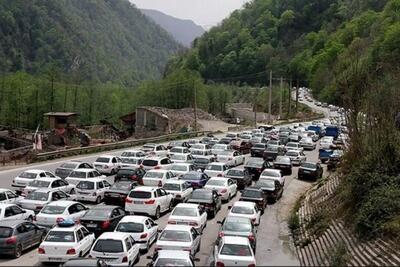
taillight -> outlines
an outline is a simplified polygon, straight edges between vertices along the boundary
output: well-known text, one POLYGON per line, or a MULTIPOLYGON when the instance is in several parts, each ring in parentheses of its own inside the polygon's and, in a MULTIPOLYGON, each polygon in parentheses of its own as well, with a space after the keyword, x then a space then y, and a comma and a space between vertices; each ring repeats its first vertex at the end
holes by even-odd
POLYGON ((228 160, 233 160, 233 158, 228 158, 228 160))
POLYGON ((259 170, 258 168, 258 172, 261 173, 262 171, 261 167, 259 170))
POLYGON ((44 249, 40 247, 38 249, 38 253, 41 254, 45 254, 46 253, 44 249))
POLYGON ((191 252, 191 248, 184 248, 181 250, 191 252))
POLYGON ((257 266, 253 263, 254 264, 249 264, 248 267, 255 267, 257 266))
POLYGON ((224 232, 221 232, 217 235, 221 238, 224 236, 224 232))
POLYGON ((222 174, 218 174, 217 177, 222 177, 222 174))
POLYGON ((181 198, 181 195, 177 194, 176 196, 175 194, 175 198, 181 198))
POLYGON ((197 227, 198 225, 198 223, 196 222, 189 222, 190 227, 191 226, 193 226, 197 227))
POLYGON ((155 169, 161 169, 161 166, 158 165, 153 168, 155 169))
POLYGON ((253 224, 256 222, 256 218, 252 218, 252 220, 251 220, 253 224))
POLYGON ((125 200, 125 203, 133 203, 133 200, 127 197, 125 200))
POLYGON ((162 187, 163 185, 161 179, 158 183, 158 187, 162 187))
POLYGON ((155 250, 156 251, 162 250, 162 248, 158 247, 156 247, 155 250))
POLYGON ((219 261, 216 263, 216 267, 225 267, 224 263, 219 261))
POLYGON ((139 164, 141 165, 138 167, 143 168, 144 168, 144 165, 143 164, 139 164))
POLYGON ((69 249, 68 249, 66 254, 69 255, 75 255, 76 253, 75 249, 73 248, 69 249))
POLYGON ((176 221, 168 221, 168 224, 173 224, 173 225, 177 224, 176 221))
POLYGON ((123 264, 125 262, 128 262, 128 257, 126 256, 124 256, 122 260, 123 264))
POLYGON ((59 216, 56 220, 56 222, 57 224, 63 222, 64 220, 64 218, 60 217, 59 216))
POLYGON ((103 222, 101 226, 101 228, 105 229, 109 227, 111 225, 110 221, 107 220, 103 222))
POLYGON ((219 192, 224 193, 228 192, 227 191, 227 189, 223 189, 219 192))
POLYGON ((132 180, 136 180, 137 179, 137 175, 132 175, 131 178, 132 180))
POLYGON ((146 238, 148 234, 147 233, 143 233, 142 235, 141 233, 140 239, 146 238))
POLYGON ((154 204, 155 202, 155 200, 153 199, 146 201, 143 203, 148 204, 154 204))
POLYGON ((249 241, 254 242, 255 240, 255 236, 252 234, 251 233, 248 237, 249 241))
POLYGON ((16 244, 17 241, 16 236, 12 236, 6 239, 6 244, 9 244, 7 245, 12 244, 16 244))

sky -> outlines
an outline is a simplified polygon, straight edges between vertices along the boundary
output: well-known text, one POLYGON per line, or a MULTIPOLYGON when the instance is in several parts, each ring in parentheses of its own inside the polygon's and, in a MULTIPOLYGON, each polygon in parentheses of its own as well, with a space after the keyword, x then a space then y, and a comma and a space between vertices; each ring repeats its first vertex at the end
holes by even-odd
POLYGON ((221 22, 224 18, 228 17, 231 12, 242 7, 244 3, 251 1, 249 0, 129 0, 132 2, 139 8, 150 9, 154 9, 175 17, 182 19, 188 19, 192 20, 197 24, 202 26, 207 29, 221 22))

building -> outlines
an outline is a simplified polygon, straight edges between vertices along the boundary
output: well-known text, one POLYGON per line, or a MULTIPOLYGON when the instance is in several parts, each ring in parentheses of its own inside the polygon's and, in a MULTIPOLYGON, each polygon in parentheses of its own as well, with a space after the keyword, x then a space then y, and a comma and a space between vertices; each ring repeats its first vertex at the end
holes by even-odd
POLYGON ((61 146, 70 145, 70 141, 77 133, 76 123, 78 115, 77 113, 69 112, 50 112, 43 115, 48 118, 48 126, 50 130, 50 134, 48 136, 48 145, 54 145, 61 146))

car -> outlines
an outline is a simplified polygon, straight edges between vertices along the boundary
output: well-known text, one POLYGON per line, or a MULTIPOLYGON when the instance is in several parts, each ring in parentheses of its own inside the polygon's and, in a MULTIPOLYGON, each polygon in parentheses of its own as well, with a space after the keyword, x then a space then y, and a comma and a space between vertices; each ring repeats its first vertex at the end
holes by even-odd
POLYGON ((121 169, 122 164, 121 159, 118 157, 110 155, 102 155, 95 160, 93 164, 96 169, 102 174, 109 175, 115 175, 117 172, 120 167, 121 169))
POLYGON ((18 258, 22 255, 23 251, 35 246, 39 245, 45 237, 47 232, 45 228, 40 227, 33 223, 23 220, 9 220, 5 221, 0 221, 0 254, 5 255, 10 255, 14 258, 18 258))
POLYGON ((193 259, 193 257, 189 251, 166 250, 160 250, 156 252, 155 252, 153 256, 148 256, 147 258, 152 260, 148 265, 148 267, 153 267, 174 266, 180 266, 195 267, 195 261, 197 261, 197 259, 193 259))
POLYGON ((290 157, 286 156, 279 156, 275 159, 274 164, 274 168, 277 169, 281 170, 283 175, 291 175, 292 173, 292 163, 290 157))
POLYGON ((247 201, 237 201, 232 205, 234 206, 228 206, 229 211, 228 216, 234 216, 245 217, 251 219, 252 223, 256 226, 260 225, 261 212, 257 207, 256 203, 247 201))
POLYGON ((190 146, 188 142, 184 141, 183 141, 177 140, 179 141, 172 141, 168 144, 167 149, 170 149, 174 147, 184 147, 189 148, 190 146))
POLYGON ((211 146, 207 144, 203 143, 199 143, 197 144, 193 144, 190 148, 190 153, 192 153, 194 151, 199 150, 204 151, 211 152, 211 146))
POLYGON ((267 147, 264 151, 263 155, 263 159, 269 161, 275 161, 278 156, 282 156, 284 155, 284 151, 283 147, 279 146, 271 145, 267 145, 267 147))
POLYGON ((247 133, 247 134, 244 133, 240 135, 240 139, 247 142, 251 142, 249 141, 253 138, 252 137, 251 133, 247 133))
POLYGON ((221 221, 216 222, 221 225, 219 230, 218 235, 216 242, 217 246, 223 236, 240 236, 248 238, 254 252, 256 248, 256 235, 257 231, 255 227, 249 218, 234 216, 228 216, 221 221))
POLYGON ((219 140, 218 138, 209 136, 205 136, 207 137, 203 137, 200 142, 204 144, 206 144, 210 146, 210 147, 216 144, 219 140))
POLYGON ((233 180, 229 178, 221 177, 213 177, 209 179, 204 187, 205 189, 216 190, 217 190, 219 195, 220 195, 222 200, 227 202, 237 194, 237 186, 236 181, 233 180))
POLYGON ((228 170, 227 171, 224 177, 229 178, 235 181, 237 185, 237 189, 239 190, 243 189, 247 186, 251 185, 252 183, 252 176, 247 168, 241 167, 236 167, 228 170))
POLYGON ((204 208, 198 204, 190 203, 179 203, 173 210, 170 215, 168 219, 168 224, 177 225, 188 225, 194 227, 199 233, 203 233, 204 230, 207 224, 207 214, 204 208))
POLYGON ((229 145, 233 140, 237 140, 236 139, 228 137, 225 137, 221 138, 218 142, 218 144, 222 144, 229 145))
POLYGON ((172 203, 173 195, 168 193, 162 188, 158 188, 146 186, 141 186, 135 188, 131 191, 126 199, 125 206, 125 210, 131 213, 143 213, 153 217, 157 219, 161 217, 161 213, 172 210, 172 203))
POLYGON ((273 202, 274 203, 280 198, 282 197, 284 189, 284 187, 278 180, 274 179, 261 179, 255 183, 254 187, 257 188, 261 189, 266 195, 268 200, 273 202))
POLYGON ((24 220, 33 221, 35 217, 35 213, 33 211, 24 209, 15 204, 0 204, 0 222, 7 221, 20 220, 24 220))
POLYGON ((121 160, 124 159, 142 159, 146 157, 146 155, 143 151, 137 150, 126 150, 121 153, 120 158, 121 160))
POLYGON ((339 164, 344 154, 344 151, 342 150, 334 150, 330 156, 327 162, 327 169, 330 170, 335 170, 339 164))
POLYGON ((141 166, 143 168, 147 171, 153 169, 170 169, 173 163, 168 157, 147 157, 142 161, 141 166))
POLYGON ((212 146, 211 151, 211 152, 213 155, 217 155, 220 152, 225 150, 229 150, 230 149, 230 145, 224 144, 220 144, 219 143, 212 146))
POLYGON ((35 220, 38 225, 46 227, 51 227, 61 222, 68 220, 72 220, 76 222, 85 214, 88 209, 87 207, 80 203, 75 201, 65 200, 60 200, 51 202, 43 207, 37 215, 36 214, 35 220))
POLYGON ((194 159, 192 155, 189 153, 185 153, 187 154, 174 154, 170 156, 170 160, 174 163, 193 163, 194 159))
POLYGON ((30 182, 37 178, 46 178, 44 177, 57 178, 55 177, 57 176, 50 172, 44 170, 30 169, 32 170, 28 170, 24 171, 14 178, 11 186, 16 189, 17 192, 22 192, 22 189, 27 186, 30 182))
POLYGON ((323 169, 320 163, 309 162, 306 162, 302 163, 298 170, 298 179, 311 179, 316 181, 318 179, 322 178, 323 173, 323 169))
POLYGON ((174 175, 174 176, 178 177, 184 175, 184 174, 189 172, 194 171, 196 170, 193 164, 189 163, 175 163, 171 166, 170 170, 174 175))
POLYGON ((158 251, 169 250, 187 251, 193 256, 200 251, 201 241, 201 234, 196 231, 196 229, 191 226, 187 225, 172 225, 168 224, 160 234, 155 246, 155 251, 160 252, 158 251))
POLYGON ((299 143, 301 147, 305 150, 311 150, 309 151, 315 150, 316 146, 315 141, 310 137, 306 137, 308 138, 302 138, 302 139, 299 143))
POLYGON ((144 176, 142 180, 143 180, 143 185, 148 186, 162 187, 168 180, 176 178, 176 177, 172 172, 168 170, 159 169, 155 169, 153 170, 149 170, 144 176))
POLYGON ((299 142, 301 139, 300 135, 297 133, 292 132, 289 136, 288 138, 288 142, 299 142))
POLYGON ((158 235, 158 224, 151 219, 145 216, 129 215, 122 218, 116 227, 114 232, 118 232, 129 233, 131 236, 139 246, 139 249, 145 252, 148 252, 152 244, 156 242, 158 235))
POLYGON ((139 245, 135 241, 129 233, 117 232, 105 232, 97 239, 92 247, 89 255, 93 258, 98 258, 104 260, 107 264, 111 264, 114 266, 132 266, 139 261, 140 257, 139 249, 139 245))
POLYGON ((217 161, 222 163, 226 163, 229 166, 234 167, 232 166, 237 166, 243 164, 245 161, 245 157, 240 152, 232 150, 224 150, 226 151, 222 151, 217 154, 217 161))
POLYGON ((62 191, 57 189, 45 188, 41 188, 29 193, 25 198, 18 201, 18 205, 23 208, 26 209, 32 210, 36 213, 37 213, 46 205, 53 201, 62 200, 70 200, 72 199, 69 195, 62 191))
POLYGON ((228 164, 223 162, 212 162, 205 168, 204 173, 208 175, 210 177, 223 177, 226 173, 229 168, 228 164))
POLYGON ((125 210, 118 206, 107 205, 103 206, 96 206, 89 209, 85 214, 85 215, 80 218, 80 223, 84 226, 91 232, 95 234, 96 237, 105 232, 109 232, 113 231, 119 222, 126 214, 125 210))
POLYGON ((251 158, 245 163, 244 167, 250 174, 251 175, 253 180, 258 180, 260 176, 264 169, 269 168, 273 168, 273 163, 269 161, 259 158, 251 158))
POLYGON ((241 266, 256 267, 256 261, 255 254, 247 237, 229 236, 224 236, 216 246, 214 250, 215 266, 219 267, 230 266, 241 266))
POLYGON ((22 194, 23 195, 25 196, 34 191, 40 188, 57 189, 69 194, 75 194, 75 186, 70 184, 64 180, 60 178, 38 178, 30 182, 29 185, 24 188, 22 194))
POLYGON ((146 173, 146 172, 143 168, 137 167, 123 167, 118 170, 118 171, 114 178, 114 182, 124 181, 128 181, 137 183, 139 185, 143 185, 143 177, 146 173))
POLYGON ((97 170, 93 169, 78 169, 76 170, 71 172, 67 178, 65 178, 65 182, 66 180, 69 184, 76 185, 81 181, 84 181, 89 178, 103 178, 107 177, 103 175, 98 172, 97 170))
POLYGON ((301 151, 297 150, 288 150, 285 155, 289 157, 293 165, 299 166, 300 165, 304 162, 306 162, 307 158, 305 154, 301 151))
POLYGON ((233 139, 235 139, 239 138, 239 133, 238 133, 229 132, 225 134, 225 137, 233 139))
POLYGON ((209 179, 209 177, 206 172, 202 173, 202 172, 193 171, 188 173, 187 173, 180 177, 179 178, 180 180, 185 181, 185 183, 189 186, 193 187, 194 189, 201 188, 206 184, 209 179))
POLYGON ((125 205, 125 200, 130 191, 136 187, 137 183, 133 181, 118 181, 105 190, 104 194, 104 198, 103 200, 106 205, 118 205, 122 207, 126 206, 125 205))
POLYGON ((210 148, 209 150, 193 149, 192 148, 191 152, 190 152, 194 159, 201 157, 201 158, 205 158, 214 159, 215 157, 211 152, 210 148))
POLYGON ((285 181, 285 177, 282 174, 281 170, 277 169, 266 169, 261 173, 259 181, 260 180, 267 179, 277 180, 282 185, 284 185, 285 181))
POLYGON ((94 202, 98 204, 104 199, 104 195, 105 191, 109 189, 111 185, 105 180, 100 178, 90 178, 86 180, 79 182, 76 186, 76 192, 75 199, 78 201, 83 201, 94 202))
POLYGON ((290 142, 289 135, 290 137, 290 133, 289 131, 287 132, 279 132, 278 138, 282 145, 284 145, 289 142, 290 142))
POLYGON ((301 147, 300 143, 296 142, 288 142, 285 146, 285 150, 288 151, 294 150, 299 151, 303 151, 303 147, 301 147))
POLYGON ((242 140, 233 140, 230 144, 232 148, 233 149, 240 152, 241 154, 245 154, 250 153, 250 148, 251 150, 252 146, 251 142, 249 142, 242 140))
POLYGON ((260 189, 256 187, 248 187, 241 192, 241 195, 239 201, 245 201, 254 202, 257 206, 258 210, 260 210, 262 215, 264 213, 265 209, 267 206, 267 195, 260 189))
POLYGON ((22 201, 23 197, 19 196, 13 191, 9 189, 0 188, 0 204, 17 204, 21 199, 22 201))
POLYGON ((187 202, 190 203, 194 203, 198 204, 204 208, 210 218, 214 218, 219 210, 221 210, 222 205, 222 201, 220 195, 219 195, 217 190, 203 189, 197 189, 192 192, 192 193, 187 202))
POLYGON ((193 192, 193 188, 186 183, 185 181, 181 180, 169 180, 164 184, 163 188, 164 188, 166 192, 173 195, 173 203, 175 204, 181 202, 186 202, 189 198, 192 192, 193 192))
POLYGON ((143 158, 121 158, 121 168, 136 168, 140 166, 143 160, 143 158))
POLYGON ((334 147, 334 142, 333 144, 334 138, 330 136, 324 136, 320 141, 320 148, 323 149, 330 149, 334 147))
POLYGON ((65 162, 60 165, 60 166, 56 168, 55 173, 55 175, 59 177, 64 179, 69 176, 70 173, 75 170, 80 169, 94 169, 94 167, 90 163, 73 160, 71 161, 65 162))
POLYGON ((143 145, 142 150, 147 156, 152 156, 161 157, 163 158, 168 156, 168 150, 164 147, 166 146, 159 144, 150 143, 143 145))
POLYGON ((168 154, 170 156, 174 155, 175 154, 189 154, 190 152, 188 147, 173 147, 169 149, 168 154))
POLYGON ((265 143, 255 143, 251 148, 250 155, 251 153, 251 157, 263 157, 265 151, 267 147, 267 144, 265 143))
POLYGON ((78 259, 70 259, 66 262, 61 265, 60 267, 103 267, 107 267, 111 266, 109 265, 102 260, 100 259, 81 258, 76 258, 78 259))
POLYGON ((40 263, 55 262, 65 262, 71 259, 81 258, 88 253, 95 239, 94 234, 91 234, 82 224, 77 224, 72 220, 67 220, 65 221, 60 221, 55 227, 50 230, 41 244, 38 249, 38 259, 40 263))
POLYGON ((193 165, 196 170, 204 171, 209 164, 216 161, 214 156, 210 157, 206 156, 207 157, 203 157, 197 156, 198 157, 194 157, 193 165))

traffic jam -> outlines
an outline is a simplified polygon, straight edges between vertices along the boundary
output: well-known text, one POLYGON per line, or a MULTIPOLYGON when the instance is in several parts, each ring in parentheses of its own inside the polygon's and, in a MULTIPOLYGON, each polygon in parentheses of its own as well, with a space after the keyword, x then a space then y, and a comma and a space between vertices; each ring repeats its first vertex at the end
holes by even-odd
POLYGON ((72 160, 61 163, 54 172, 38 169, 25 170, 13 179, 10 189, 0 189, 0 252, 3 259, 19 258, 32 249, 36 250, 39 265, 50 263, 63 266, 130 266, 144 264, 148 266, 194 266, 200 261, 196 256, 202 247, 202 238, 209 230, 207 224, 226 207, 227 211, 217 223, 218 232, 213 239, 213 248, 210 262, 211 266, 256 266, 256 254, 257 242, 262 242, 257 235, 257 229, 263 225, 263 217, 268 216, 267 207, 278 203, 285 192, 285 182, 288 176, 294 174, 297 179, 314 182, 324 176, 324 164, 331 172, 340 162, 346 137, 346 128, 341 125, 333 125, 326 120, 307 123, 295 123, 288 126, 263 126, 238 133, 227 133, 218 138, 211 135, 199 139, 172 141, 168 145, 148 143, 139 149, 128 149, 117 155, 112 154, 99 156, 94 162, 72 160), (312 161, 307 158, 313 151, 318 153, 318 160, 312 161), (161 225, 162 217, 166 223, 161 225))

